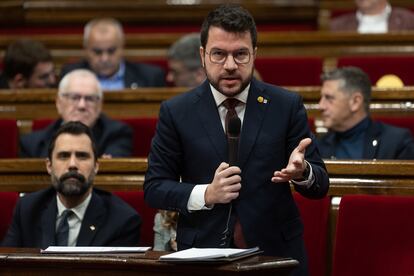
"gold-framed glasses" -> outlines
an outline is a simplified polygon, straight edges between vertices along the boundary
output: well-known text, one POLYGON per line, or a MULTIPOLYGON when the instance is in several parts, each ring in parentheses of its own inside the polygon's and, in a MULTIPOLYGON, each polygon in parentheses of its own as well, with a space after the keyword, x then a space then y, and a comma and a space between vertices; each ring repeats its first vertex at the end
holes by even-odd
POLYGON ((246 64, 250 62, 251 54, 249 50, 247 49, 240 49, 232 52, 228 52, 224 50, 220 49, 212 48, 209 53, 206 50, 206 54, 209 55, 209 58, 211 62, 217 64, 221 64, 221 65, 225 63, 229 55, 231 55, 233 59, 236 64, 246 64))

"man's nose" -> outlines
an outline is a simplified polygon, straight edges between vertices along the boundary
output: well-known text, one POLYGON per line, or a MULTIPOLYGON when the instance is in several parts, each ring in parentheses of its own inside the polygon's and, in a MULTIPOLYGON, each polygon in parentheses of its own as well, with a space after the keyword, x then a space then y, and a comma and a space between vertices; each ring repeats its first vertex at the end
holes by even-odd
POLYGON ((87 104, 85 98, 83 97, 82 96, 79 100, 78 105, 77 103, 78 108, 85 108, 87 104))
POLYGON ((323 98, 320 99, 318 105, 319 103, 319 108, 320 110, 324 110, 325 108, 325 106, 323 98))
POLYGON ((69 169, 71 170, 75 170, 73 169, 77 170, 77 159, 75 154, 72 154, 69 160, 69 169))
POLYGON ((224 64, 224 68, 227 70, 232 71, 238 68, 238 66, 234 59, 232 55, 229 55, 226 60, 224 64))
POLYGON ((101 54, 100 58, 101 60, 101 61, 105 62, 109 60, 110 58, 110 54, 105 51, 101 54))

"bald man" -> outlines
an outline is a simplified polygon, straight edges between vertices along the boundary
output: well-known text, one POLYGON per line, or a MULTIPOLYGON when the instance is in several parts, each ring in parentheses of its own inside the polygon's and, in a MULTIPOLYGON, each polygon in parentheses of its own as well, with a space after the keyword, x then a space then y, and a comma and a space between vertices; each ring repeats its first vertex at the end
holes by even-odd
POLYGON ((157 66, 146 64, 129 62, 124 59, 124 47, 125 41, 123 29, 121 23, 113 18, 96 18, 87 23, 84 29, 84 38, 83 42, 85 51, 85 59, 77 63, 65 65, 62 69, 61 75, 63 76, 70 71, 77 69, 88 69, 94 72, 98 78, 103 90, 119 90, 127 88, 150 87, 156 87, 165 86, 165 74, 163 70, 157 66))

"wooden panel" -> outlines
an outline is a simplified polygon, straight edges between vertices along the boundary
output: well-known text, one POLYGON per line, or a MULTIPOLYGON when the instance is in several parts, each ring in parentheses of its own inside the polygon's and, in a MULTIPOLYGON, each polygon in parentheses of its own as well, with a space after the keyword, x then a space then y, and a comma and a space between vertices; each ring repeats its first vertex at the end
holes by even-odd
MULTIPOLYGON (((82 24, 94 17, 111 16, 130 24, 144 24, 148 26, 163 24, 167 25, 188 24, 195 24, 199 27, 209 11, 215 8, 222 1, 200 0, 196 1, 170 0, 120 0, 116 1, 108 0, 68 0, 64 1, 46 0, 26 0, 24 1, 8 1, 9 3, 0 3, 0 23, 11 23, 4 20, 2 16, 10 12, 20 15, 19 19, 11 22, 15 25, 40 26, 57 25, 70 25, 82 24)), ((283 0, 274 1, 270 0, 255 1, 251 0, 244 0, 240 1, 233 1, 242 5, 252 13, 258 23, 291 23, 296 24, 305 22, 316 23, 318 9, 316 0, 297 0, 293 1, 283 0)))
MULTIPOLYGON (((134 90, 126 90, 115 92, 110 92, 104 93, 104 99, 105 103, 103 109, 105 113, 114 118, 141 117, 157 117, 161 102, 179 94, 186 92, 187 88, 141 88, 134 90)), ((57 118, 57 114, 55 104, 55 99, 57 91, 52 89, 32 89, 30 90, 0 90, 0 118, 8 118, 20 120, 21 127, 29 125, 31 120, 42 118, 57 118)), ((374 88, 372 96, 371 112, 374 116, 393 116, 397 117, 414 115, 414 87, 406 87, 399 89, 382 89, 374 88)), ((318 103, 320 96, 320 87, 286 87, 301 94, 308 112, 309 117, 318 117, 319 113, 318 107, 318 103)))

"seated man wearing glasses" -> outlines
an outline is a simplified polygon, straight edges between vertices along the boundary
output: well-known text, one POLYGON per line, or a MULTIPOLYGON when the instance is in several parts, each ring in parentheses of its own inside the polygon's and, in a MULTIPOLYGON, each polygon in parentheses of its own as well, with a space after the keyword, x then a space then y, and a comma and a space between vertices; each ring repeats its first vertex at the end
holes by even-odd
POLYGON ((123 50, 125 42, 124 34, 122 26, 120 22, 113 18, 98 18, 92 20, 85 25, 84 32, 83 44, 85 51, 85 60, 78 63, 70 64, 63 67, 61 74, 62 76, 75 69, 88 69, 94 72, 97 76, 103 90, 120 90, 125 88, 154 87, 165 86, 165 74, 162 69, 156 66, 147 64, 130 62, 124 59, 123 50))
POLYGON ((24 136, 20 140, 20 157, 47 157, 48 147, 51 138, 63 123, 71 121, 79 121, 90 127, 96 141, 99 157, 127 157, 131 155, 132 151, 132 130, 125 124, 110 119, 102 113, 103 94, 99 82, 93 73, 84 69, 78 69, 69 73, 63 78, 59 84, 58 93, 56 100, 57 113, 62 117, 43 129, 36 131, 24 136))

